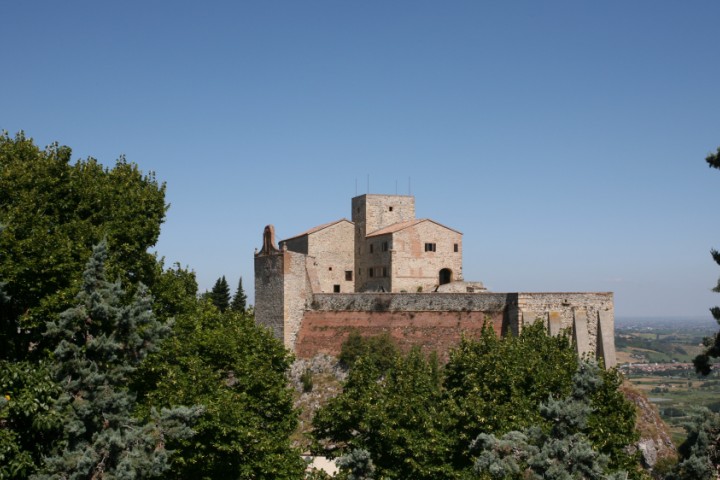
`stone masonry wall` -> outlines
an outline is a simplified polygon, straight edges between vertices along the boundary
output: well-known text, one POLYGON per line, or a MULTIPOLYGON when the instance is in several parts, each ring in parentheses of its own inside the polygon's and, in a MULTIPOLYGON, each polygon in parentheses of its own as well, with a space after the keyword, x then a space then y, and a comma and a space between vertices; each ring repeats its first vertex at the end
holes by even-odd
POLYGON ((306 308, 312 296, 311 284, 307 273, 306 262, 307 256, 303 254, 289 251, 283 252, 284 262, 283 276, 284 290, 284 327, 283 334, 278 338, 282 338, 285 346, 291 348, 295 345, 297 336, 306 308))
POLYGON ((400 231, 393 236, 392 253, 392 292, 416 292, 420 287, 424 292, 433 291, 439 284, 439 270, 446 268, 452 270, 453 280, 462 280, 462 254, 460 248, 463 236, 457 232, 430 221, 425 221, 400 231), (436 251, 425 251, 425 243, 431 243, 435 244, 436 251), (454 245, 458 245, 458 252, 454 252, 454 245))
POLYGON ((283 272, 284 268, 283 253, 276 254, 255 256, 254 262, 255 284, 255 319, 257 323, 266 326, 272 330, 276 338, 284 339, 284 279, 283 272))
POLYGON ((364 289, 364 283, 368 281, 368 268, 375 266, 368 257, 369 245, 366 235, 387 226, 397 223, 415 219, 415 200, 413 196, 393 195, 377 195, 369 194, 355 197, 351 200, 352 221, 355 226, 354 243, 356 291, 364 289))
POLYGON ((320 288, 317 293, 333 293, 335 284, 339 286, 341 292, 354 292, 354 255, 353 251, 354 237, 354 226, 348 220, 344 220, 309 235, 308 254, 312 259, 317 272, 320 288), (346 280, 346 272, 351 272, 350 276, 351 280, 346 280))

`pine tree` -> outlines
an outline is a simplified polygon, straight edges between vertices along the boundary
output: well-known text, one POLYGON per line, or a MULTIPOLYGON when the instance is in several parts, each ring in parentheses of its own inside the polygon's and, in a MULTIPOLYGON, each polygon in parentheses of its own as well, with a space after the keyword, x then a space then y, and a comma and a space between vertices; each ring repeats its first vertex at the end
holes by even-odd
POLYGON ((371 480, 374 478, 375 468, 369 452, 363 449, 355 449, 337 459, 336 463, 340 470, 347 473, 347 480, 371 480))
POLYGON ((225 312, 228 308, 230 304, 230 291, 229 286, 224 275, 217 280, 210 294, 211 301, 221 312, 225 312))
POLYGON ((244 291, 242 283, 242 277, 240 277, 237 289, 235 294, 232 300, 231 309, 232 310, 239 313, 245 313, 247 309, 247 297, 244 291))
POLYGON ((142 420, 132 417, 136 405, 135 394, 127 389, 129 377, 147 355, 157 349, 158 342, 170 333, 170 325, 158 322, 151 311, 151 300, 145 287, 140 286, 130 306, 120 304, 124 293, 119 283, 106 282, 104 271, 107 250, 105 242, 96 246, 83 274, 83 284, 75 306, 62 313, 58 321, 48 322, 46 335, 55 345, 54 355, 56 363, 53 373, 63 390, 54 407, 62 417, 63 430, 56 452, 46 459, 35 479, 61 478, 142 478, 158 476, 169 467, 169 451, 165 449, 165 441, 191 436, 190 424, 200 413, 198 408, 181 407, 152 412, 149 419, 142 420))
MULTIPOLYGON (((720 357, 720 333, 716 333, 713 337, 706 338, 704 342, 706 349, 703 353, 699 355, 694 359, 695 370, 703 375, 707 375, 712 371, 711 359, 720 357)), ((705 160, 711 168, 720 169, 720 148, 718 148, 716 153, 708 155, 705 160)), ((718 324, 720 324, 720 307, 716 306, 710 309, 711 314, 718 324)), ((712 248, 711 254, 714 261, 720 266, 720 252, 712 248)), ((720 293, 720 278, 712 291, 720 293)))

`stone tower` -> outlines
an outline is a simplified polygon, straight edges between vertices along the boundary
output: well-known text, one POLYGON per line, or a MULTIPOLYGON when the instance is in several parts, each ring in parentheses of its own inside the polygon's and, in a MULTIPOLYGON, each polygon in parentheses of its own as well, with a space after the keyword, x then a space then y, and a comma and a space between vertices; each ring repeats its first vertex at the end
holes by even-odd
POLYGON ((359 291, 366 280, 368 268, 372 267, 368 255, 370 247, 367 237, 368 234, 394 224, 415 220, 415 196, 367 194, 355 197, 351 200, 352 220, 355 226, 355 239, 354 244, 356 280, 356 291, 359 291))

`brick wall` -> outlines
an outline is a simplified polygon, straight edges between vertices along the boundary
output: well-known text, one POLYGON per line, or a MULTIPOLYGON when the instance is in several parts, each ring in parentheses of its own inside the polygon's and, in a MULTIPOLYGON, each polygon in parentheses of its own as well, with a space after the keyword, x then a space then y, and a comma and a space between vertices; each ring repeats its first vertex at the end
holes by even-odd
POLYGON ((302 319, 294 348, 296 354, 302 358, 320 353, 337 354, 342 343, 353 329, 364 335, 376 335, 387 331, 404 350, 415 344, 427 351, 435 350, 445 359, 448 349, 457 344, 462 335, 478 336, 485 320, 489 320, 498 335, 517 334, 525 324, 540 320, 544 322, 550 334, 558 334, 563 329, 570 329, 579 355, 586 354, 604 359, 606 366, 615 366, 614 342, 613 337, 613 293, 490 293, 414 293, 398 294, 382 293, 313 295, 312 300, 302 319))
POLYGON ((489 322, 498 335, 502 334, 504 326, 504 312, 443 312, 437 311, 425 312, 389 312, 355 311, 340 312, 328 311, 310 311, 305 314, 297 339, 295 353, 300 358, 310 358, 319 353, 338 355, 342 344, 353 329, 369 337, 387 332, 404 352, 417 345, 426 353, 436 351, 442 360, 447 360, 447 355, 450 349, 458 344, 463 335, 472 338, 478 338, 485 320, 489 322))

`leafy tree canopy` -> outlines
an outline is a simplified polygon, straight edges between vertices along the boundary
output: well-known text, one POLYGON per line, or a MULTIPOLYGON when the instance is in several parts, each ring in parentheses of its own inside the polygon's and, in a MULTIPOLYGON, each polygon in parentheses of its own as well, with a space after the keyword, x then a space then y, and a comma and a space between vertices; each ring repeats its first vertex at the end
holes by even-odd
MULTIPOLYGON (((166 209, 164 198, 165 186, 157 182, 153 174, 143 175, 135 165, 121 157, 112 169, 105 168, 92 158, 71 164, 71 148, 54 144, 42 150, 21 132, 12 138, 4 131, 0 136, 0 223, 6 227, 0 234, 0 275, 10 302, 0 303, 0 358, 25 359, 31 345, 41 342, 40 331, 46 319, 54 318, 71 304, 81 285, 80 273, 94 245, 106 238, 111 253, 107 266, 109 278, 121 278, 127 286, 141 281, 152 288, 158 273, 156 257, 146 251, 157 242, 166 209), (17 335, 19 326, 24 335, 17 335)), ((34 348, 34 352, 40 353, 42 348, 34 348)))
POLYGON ((171 444, 176 453, 170 477, 189 479, 275 479, 300 478, 305 467, 299 451, 290 447, 289 435, 295 430, 298 413, 293 407, 292 396, 285 377, 291 358, 280 342, 267 330, 256 325, 252 318, 231 312, 221 313, 207 302, 198 301, 193 312, 177 316, 173 336, 163 344, 161 351, 151 356, 136 377, 137 388, 142 391, 142 411, 146 413, 153 409, 177 404, 201 403, 206 408, 195 428, 196 436, 171 444))
POLYGON ((604 380, 598 366, 592 363, 582 362, 573 378, 573 387, 570 395, 561 399, 550 397, 540 405, 540 414, 549 425, 549 432, 537 425, 518 431, 512 431, 499 437, 492 434, 480 434, 472 446, 481 450, 475 462, 475 471, 481 478, 526 480, 533 479, 563 480, 568 479, 587 480, 628 479, 628 472, 621 470, 610 471, 610 458, 594 446, 588 435, 591 431, 589 419, 592 411, 592 396, 601 390, 604 380))
MULTIPOLYGON (((552 423, 542 411, 551 398, 569 397, 573 391, 573 378, 578 368, 578 358, 566 336, 549 337, 540 323, 525 327, 520 335, 498 338, 489 325, 478 340, 465 340, 451 353, 449 363, 441 370, 432 359, 426 360, 416 350, 405 356, 398 355, 389 369, 383 371, 368 350, 361 352, 354 362, 342 393, 318 411, 313 422, 317 449, 332 457, 360 449, 368 452, 379 478, 464 478, 473 471, 474 455, 471 451, 472 442, 482 434, 500 437, 509 432, 538 428, 545 435, 551 431, 552 423)), ((584 441, 598 458, 607 459, 607 469, 637 473, 638 458, 626 454, 624 448, 636 440, 634 407, 618 389, 622 379, 615 370, 598 372, 602 380, 601 385, 588 393, 590 408, 583 420, 584 441)))
POLYGON ((359 358, 365 357, 366 361, 370 361, 383 373, 394 366, 399 351, 388 334, 384 333, 380 335, 367 337, 363 337, 357 330, 352 330, 342 346, 338 359, 341 365, 347 368, 351 368, 359 358))

